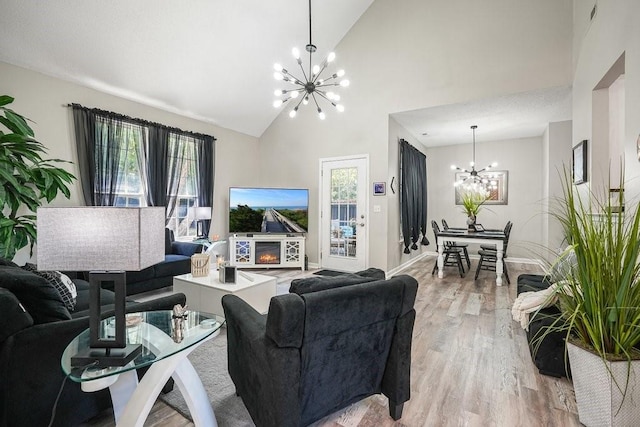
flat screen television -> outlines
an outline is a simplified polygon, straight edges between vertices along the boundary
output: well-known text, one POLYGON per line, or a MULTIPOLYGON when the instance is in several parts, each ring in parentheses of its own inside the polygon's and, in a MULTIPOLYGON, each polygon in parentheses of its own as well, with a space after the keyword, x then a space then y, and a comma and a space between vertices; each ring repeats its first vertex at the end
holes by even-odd
POLYGON ((274 188, 251 188, 231 187, 229 191, 230 208, 229 213, 229 233, 306 233, 308 229, 308 189, 274 188))

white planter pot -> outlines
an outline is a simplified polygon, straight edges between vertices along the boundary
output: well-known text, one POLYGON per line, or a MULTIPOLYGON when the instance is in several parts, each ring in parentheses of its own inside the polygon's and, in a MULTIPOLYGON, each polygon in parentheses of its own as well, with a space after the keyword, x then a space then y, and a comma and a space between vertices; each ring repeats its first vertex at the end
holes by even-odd
POLYGON ((608 362, 602 360, 599 356, 568 342, 567 346, 576 400, 578 408, 579 421, 587 427, 613 426, 620 427, 631 427, 640 426, 640 360, 629 363, 625 361, 608 362))

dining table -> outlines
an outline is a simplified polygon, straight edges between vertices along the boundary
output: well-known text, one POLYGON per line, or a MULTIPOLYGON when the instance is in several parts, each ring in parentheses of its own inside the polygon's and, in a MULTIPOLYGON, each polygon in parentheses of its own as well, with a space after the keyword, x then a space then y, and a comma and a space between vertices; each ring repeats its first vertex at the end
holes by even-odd
POLYGON ((500 230, 494 230, 474 231, 464 228, 449 228, 438 233, 438 257, 437 261, 438 269, 438 278, 443 278, 444 274, 444 245, 449 242, 456 243, 479 244, 492 244, 496 246, 497 255, 496 258, 496 286, 502 286, 503 266, 503 258, 505 235, 504 231, 500 230))

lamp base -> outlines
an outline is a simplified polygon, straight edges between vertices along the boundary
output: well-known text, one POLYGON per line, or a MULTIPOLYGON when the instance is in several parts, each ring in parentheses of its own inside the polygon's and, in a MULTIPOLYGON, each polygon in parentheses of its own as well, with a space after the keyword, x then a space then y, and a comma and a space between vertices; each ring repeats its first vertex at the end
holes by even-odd
POLYGON ((93 364, 97 367, 103 368, 110 367, 120 367, 124 366, 141 354, 143 347, 139 344, 129 344, 124 348, 88 348, 78 353, 71 358, 71 367, 84 367, 93 364))

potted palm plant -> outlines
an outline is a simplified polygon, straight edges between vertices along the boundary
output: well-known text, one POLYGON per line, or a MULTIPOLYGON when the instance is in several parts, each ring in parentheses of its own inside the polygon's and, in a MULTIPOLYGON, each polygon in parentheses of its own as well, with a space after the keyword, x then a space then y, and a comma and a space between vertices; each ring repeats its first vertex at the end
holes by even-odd
MULTIPOLYGON (((623 197, 612 203, 609 194, 597 195, 592 192, 581 196, 571 181, 569 173, 565 172, 562 198, 555 216, 560 222, 575 256, 574 266, 566 272, 556 294, 562 314, 552 329, 566 330, 568 356, 570 362, 580 422, 587 426, 636 426, 640 417, 640 353, 637 348, 640 342, 640 205, 625 210, 623 197)), ((624 176, 620 176, 620 191, 623 195, 624 176)))
POLYGON ((43 159, 46 150, 43 144, 34 139, 34 133, 24 117, 8 107, 14 100, 12 97, 0 94, 0 256, 12 260, 18 250, 29 245, 31 252, 36 241, 36 209, 45 201, 50 202, 61 192, 66 198, 70 197, 69 185, 75 178, 72 174, 54 164, 64 162, 58 159, 43 159))

